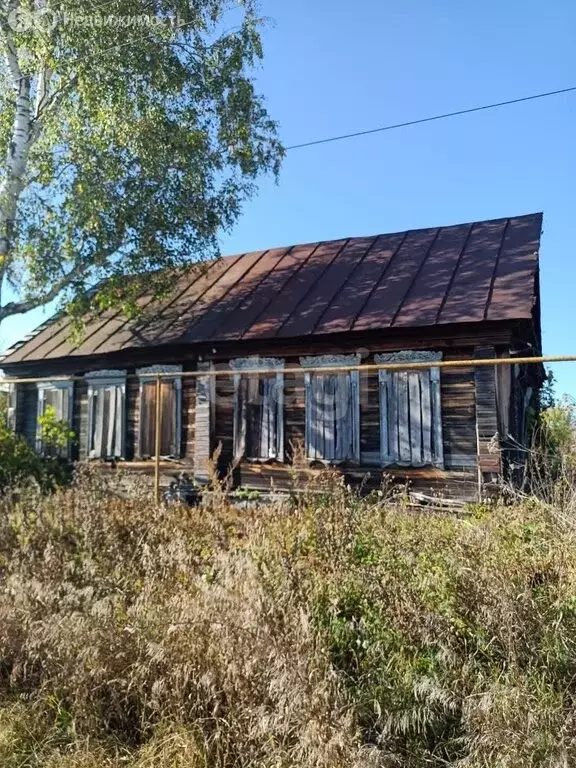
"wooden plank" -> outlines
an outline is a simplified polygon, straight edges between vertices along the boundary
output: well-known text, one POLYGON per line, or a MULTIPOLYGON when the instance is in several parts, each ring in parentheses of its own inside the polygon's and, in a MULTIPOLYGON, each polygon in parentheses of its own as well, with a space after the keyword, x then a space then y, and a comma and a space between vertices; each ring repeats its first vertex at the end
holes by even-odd
POLYGON ((444 463, 444 450, 442 429, 441 406, 440 373, 440 368, 434 368, 430 369, 432 413, 433 445, 433 462, 435 466, 443 467, 444 463))
MULTIPOLYGON (((197 377, 196 383, 195 426, 194 463, 194 478, 205 483, 209 478, 209 463, 211 456, 212 415, 211 394, 212 383, 209 377, 197 377)), ((206 371, 211 369, 212 364, 208 362, 200 362, 197 369, 206 371)))
POLYGON ((397 379, 396 375, 390 374, 388 378, 388 436, 389 452, 388 457, 390 463, 396 463, 399 459, 399 440, 398 417, 397 379))
MULTIPOLYGON (((476 368, 474 373, 476 402, 476 423, 478 463, 480 471, 488 473, 497 473, 501 471, 501 462, 499 449, 496 453, 490 451, 494 438, 497 438, 497 450, 500 446, 498 438, 498 416, 496 386, 496 376, 494 368, 485 366, 476 368)), ((477 346, 474 351, 474 356, 481 358, 496 357, 494 347, 490 346, 477 346)))
POLYGON ((351 454, 351 406, 350 379, 349 374, 345 373, 340 375, 329 375, 331 383, 328 400, 326 404, 328 420, 332 421, 333 443, 332 451, 328 458, 340 461, 347 459, 351 454))
POLYGON ((423 462, 423 419, 421 407, 420 373, 416 372, 409 372, 408 377, 409 411, 410 429, 410 441, 411 463, 415 466, 420 466, 423 462))
POLYGON ((380 423, 380 447, 381 459, 384 464, 388 463, 390 456, 389 425, 389 393, 388 391, 390 380, 388 373, 384 370, 379 372, 381 418, 380 423))
POLYGON ((398 396, 398 424, 399 446, 399 459, 402 464, 411 464, 410 437, 409 406, 408 381, 408 374, 404 370, 396 374, 397 378, 398 396))
POLYGON ((422 371, 418 374, 420 381, 421 405, 422 450, 422 461, 424 465, 428 465, 432 464, 432 417, 431 388, 430 371, 422 371))

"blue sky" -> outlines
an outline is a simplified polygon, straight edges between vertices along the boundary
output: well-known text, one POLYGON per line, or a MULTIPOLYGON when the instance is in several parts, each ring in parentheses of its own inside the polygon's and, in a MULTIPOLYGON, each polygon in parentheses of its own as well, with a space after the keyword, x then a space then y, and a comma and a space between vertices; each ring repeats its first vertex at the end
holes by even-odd
MULTIPOLYGON (((544 353, 549 354, 576 354, 575 334, 569 321, 576 281, 574 234, 576 191, 576 97, 575 93, 426 125, 289 152, 278 184, 263 180, 258 197, 249 203, 233 232, 221 238, 223 252, 239 252, 278 245, 544 211, 544 230, 541 253, 541 275, 544 353)), ((548 3, 516 0, 469 3, 453 0, 361 0, 355 4, 338 0, 292 0, 281 4, 263 0, 263 13, 271 18, 264 32, 265 62, 257 77, 259 88, 266 94, 270 111, 280 123, 284 143, 289 144, 576 85, 576 4, 567 0, 548 3)), ((3 323, 0 343, 5 347, 45 319, 42 311, 3 323)), ((576 364, 555 365, 559 392, 576 393, 576 364)))

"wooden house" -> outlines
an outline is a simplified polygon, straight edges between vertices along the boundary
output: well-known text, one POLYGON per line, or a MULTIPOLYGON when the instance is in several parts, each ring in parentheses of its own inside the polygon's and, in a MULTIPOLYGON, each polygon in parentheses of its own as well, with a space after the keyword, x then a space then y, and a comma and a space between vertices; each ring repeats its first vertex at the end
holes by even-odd
POLYGON ((232 465, 235 484, 260 489, 287 489, 294 481, 294 461, 303 476, 312 476, 328 464, 337 467, 350 481, 379 486, 384 475, 409 480, 415 488, 475 498, 479 483, 493 480, 504 471, 506 451, 525 443, 543 372, 538 365, 442 368, 433 365, 437 361, 541 355, 538 255, 543 215, 534 215, 277 248, 221 258, 202 269, 193 267, 175 277, 170 295, 155 304, 145 295, 139 301, 143 314, 132 322, 114 309, 88 319, 82 340, 73 341, 69 318, 56 316, 7 352, 1 363, 7 377, 65 379, 16 384, 13 392, 11 416, 16 429, 42 450, 37 419, 50 404, 78 437, 70 449, 74 458, 121 462, 141 471, 151 470, 154 451, 156 389, 149 372, 168 373, 161 386, 161 452, 164 477, 184 469, 205 478, 210 455, 220 445, 219 465, 222 472, 232 465), (345 366, 398 361, 428 361, 431 368, 417 371, 349 371, 345 366), (230 377, 182 377, 187 371, 205 372, 231 370, 230 377), (266 376, 247 376, 243 371, 266 368, 266 376))

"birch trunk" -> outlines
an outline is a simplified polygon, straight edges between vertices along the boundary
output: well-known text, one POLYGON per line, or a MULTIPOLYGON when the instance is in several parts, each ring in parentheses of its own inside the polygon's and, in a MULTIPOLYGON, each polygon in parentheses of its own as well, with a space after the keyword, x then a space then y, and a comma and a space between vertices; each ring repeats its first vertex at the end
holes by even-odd
POLYGON ((6 156, 4 173, 4 177, 0 185, 0 292, 8 265, 19 199, 24 187, 29 152, 32 141, 32 123, 33 117, 31 99, 31 77, 22 75, 14 45, 10 36, 5 34, 5 62, 10 75, 15 96, 15 113, 11 137, 6 156))

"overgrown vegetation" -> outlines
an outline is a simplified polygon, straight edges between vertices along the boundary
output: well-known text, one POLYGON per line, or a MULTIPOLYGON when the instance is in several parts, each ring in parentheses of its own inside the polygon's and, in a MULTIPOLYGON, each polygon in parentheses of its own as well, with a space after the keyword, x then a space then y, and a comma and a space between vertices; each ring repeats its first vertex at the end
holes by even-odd
POLYGON ((0 500, 0 564, 3 588, 0 598, 0 764, 9 768, 231 767, 454 766, 461 768, 572 765, 576 760, 576 534, 545 507, 533 501, 516 507, 477 507, 464 517, 414 511, 376 496, 360 500, 338 485, 328 493, 310 494, 289 505, 237 512, 221 499, 209 509, 153 506, 148 500, 115 498, 92 478, 83 477, 72 488, 44 497, 31 493, 0 500))
POLYGON ((0 392, 0 495, 8 489, 23 485, 28 486, 32 483, 42 492, 49 492, 60 486, 70 483, 72 476, 72 468, 66 456, 66 449, 70 440, 74 439, 74 434, 65 422, 57 420, 55 410, 50 407, 40 419, 40 436, 44 449, 42 456, 20 435, 16 435, 8 425, 7 408, 7 399, 4 392, 0 392))

